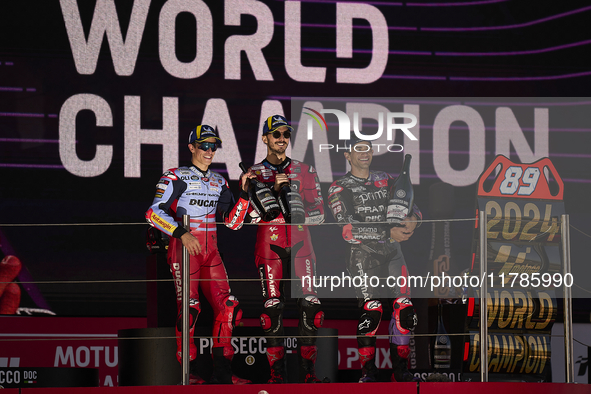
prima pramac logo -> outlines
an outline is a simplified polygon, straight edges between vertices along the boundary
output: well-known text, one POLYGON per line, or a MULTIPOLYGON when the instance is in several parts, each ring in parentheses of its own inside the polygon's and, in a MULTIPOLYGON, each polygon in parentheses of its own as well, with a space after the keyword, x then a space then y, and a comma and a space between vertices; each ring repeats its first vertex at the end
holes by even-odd
MULTIPOLYGON (((381 137, 385 131, 387 140, 393 141, 394 130, 399 129, 411 140, 415 141, 418 138, 409 130, 413 127, 417 125, 417 117, 410 113, 395 112, 379 113, 377 118, 378 124, 378 128, 376 132, 372 134, 362 134, 360 124, 360 117, 358 112, 353 112, 353 124, 351 124, 348 114, 340 110, 332 109, 323 109, 318 111, 308 107, 303 107, 302 113, 311 117, 307 123, 307 140, 313 140, 313 119, 317 123, 321 130, 328 132, 328 125, 323 114, 332 114, 337 117, 339 128, 339 140, 345 141, 345 146, 336 146, 336 151, 346 150, 351 152, 351 145, 347 145, 347 141, 353 140, 361 140, 374 141, 381 137), (401 119, 410 119, 409 123, 396 123, 396 118, 401 119), (354 136, 351 133, 353 130, 354 136)), ((380 146, 384 146, 389 152, 402 152, 403 146, 399 144, 373 144, 373 147, 380 151, 380 146)), ((319 151, 335 149, 335 145, 331 144, 319 144, 319 151)))

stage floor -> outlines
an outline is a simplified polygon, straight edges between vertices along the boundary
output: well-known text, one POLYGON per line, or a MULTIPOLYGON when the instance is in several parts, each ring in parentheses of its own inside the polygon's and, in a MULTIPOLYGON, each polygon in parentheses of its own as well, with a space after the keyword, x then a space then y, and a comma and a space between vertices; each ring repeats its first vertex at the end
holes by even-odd
MULTIPOLYGON (((332 383, 328 384, 309 384, 304 387, 302 384, 286 384, 280 385, 258 384, 241 386, 221 385, 179 386, 148 386, 126 387, 84 388, 38 388, 20 389, 21 394, 173 394, 193 393, 206 394, 301 394, 303 389, 308 394, 365 394, 368 390, 367 384, 351 383, 332 383)), ((486 383, 476 382, 430 382, 426 383, 371 383, 371 390, 380 393, 396 392, 396 394, 418 394, 420 389, 420 394, 493 394, 504 393, 535 394, 584 394, 591 393, 591 385, 581 384, 549 383, 515 383, 493 382, 486 383)), ((19 389, 6 389, 2 394, 19 394, 19 389)))

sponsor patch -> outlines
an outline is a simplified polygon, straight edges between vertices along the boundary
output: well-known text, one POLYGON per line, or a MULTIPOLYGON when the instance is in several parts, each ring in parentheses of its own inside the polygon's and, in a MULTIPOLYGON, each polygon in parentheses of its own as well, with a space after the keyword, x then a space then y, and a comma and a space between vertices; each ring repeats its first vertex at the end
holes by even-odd
POLYGON ((330 195, 334 193, 340 192, 344 189, 340 186, 336 185, 329 187, 328 194, 330 195))
POLYGON ((373 183, 377 187, 386 187, 388 182, 388 180, 386 179, 381 179, 383 180, 379 180, 373 183))
POLYGON ((189 203, 189 205, 194 205, 206 207, 214 207, 216 206, 218 201, 216 200, 203 200, 191 199, 189 203))
POLYGON ((264 304, 264 308, 269 308, 280 303, 281 302, 280 299, 276 298, 270 298, 272 299, 268 299, 264 304))
POLYGON ((261 281, 262 291, 262 295, 265 299, 267 296, 267 288, 265 284, 266 283, 265 278, 265 272, 263 264, 258 267, 259 269, 259 274, 261 281))
POLYGON ((318 224, 323 222, 324 220, 324 215, 315 215, 317 216, 312 216, 306 217, 305 222, 305 223, 310 224, 318 224))
POLYGON ((157 190, 158 189, 166 190, 168 186, 168 182, 166 183, 158 183, 156 186, 157 190))
POLYGON ((170 178, 172 180, 176 180, 178 179, 176 175, 171 171, 165 171, 162 177, 170 178))
POLYGON ((150 218, 152 222, 157 224, 164 229, 173 232, 176 227, 171 224, 167 222, 156 214, 157 213, 152 213, 151 217, 150 218))

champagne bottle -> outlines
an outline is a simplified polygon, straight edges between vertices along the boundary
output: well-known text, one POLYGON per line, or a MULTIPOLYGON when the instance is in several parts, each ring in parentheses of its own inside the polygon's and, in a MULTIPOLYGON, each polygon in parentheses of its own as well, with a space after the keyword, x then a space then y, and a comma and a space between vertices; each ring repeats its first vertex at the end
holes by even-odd
MULTIPOLYGON (((288 223, 303 223, 305 220, 305 214, 304 205, 300 194, 297 189, 300 183, 296 182, 295 184, 286 183, 282 184, 278 196, 278 202, 285 220, 288 223)), ((283 169, 279 165, 278 169, 278 173, 283 173, 283 169)))
POLYGON ((289 194, 289 204, 291 213, 291 217, 290 222, 293 223, 305 223, 305 211, 303 199, 300 193, 294 190, 293 189, 293 184, 291 190, 289 194))
POLYGON ((451 368, 451 342, 443 323, 442 310, 442 305, 438 303, 438 324, 435 341, 434 348, 434 369, 439 370, 447 369, 451 368))
MULTIPOLYGON (((275 219, 282 212, 277 201, 268 185, 255 179, 251 179, 249 190, 248 192, 250 200, 255 210, 264 222, 269 222, 275 219)), ((238 165, 245 174, 248 171, 242 162, 238 165)))
POLYGON ((389 191, 389 199, 386 216, 386 221, 399 225, 405 218, 411 214, 414 201, 414 193, 410 176, 410 164, 412 156, 407 154, 404 161, 401 172, 394 182, 391 185, 389 191))
MULTIPOLYGON (((278 201, 282 214, 284 218, 287 223, 291 223, 291 208, 289 200, 290 195, 291 191, 290 184, 288 183, 284 183, 280 185, 280 189, 278 195, 278 201)), ((277 171, 279 174, 283 174, 283 168, 279 165, 277 171)))

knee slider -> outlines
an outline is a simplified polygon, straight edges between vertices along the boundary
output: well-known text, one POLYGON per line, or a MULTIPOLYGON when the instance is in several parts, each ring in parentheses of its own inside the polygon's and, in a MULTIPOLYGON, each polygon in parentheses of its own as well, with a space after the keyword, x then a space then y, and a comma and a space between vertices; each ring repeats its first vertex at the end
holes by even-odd
POLYGON ((320 309, 322 309, 321 302, 316 296, 309 295, 304 298, 299 300, 300 319, 304 327, 308 331, 315 331, 322 326, 324 319, 324 312, 320 309))
POLYGON ((399 297, 394 301, 393 306, 393 316, 392 316, 395 321, 396 327, 401 333, 405 334, 409 332, 415 328, 418 323, 418 318, 412 303, 409 298, 403 297, 399 297))
MULTIPOLYGON (((200 304, 198 299, 189 299, 189 329, 193 329, 196 323, 198 316, 201 311, 200 304)), ((179 310, 177 317, 177 330, 182 333, 182 314, 179 310)))
POLYGON ((379 326, 381 319, 383 311, 381 302, 377 300, 368 300, 363 306, 363 312, 359 319, 357 331, 357 335, 374 336, 379 326))
POLYGON ((264 310, 260 317, 260 322, 261 326, 266 334, 273 334, 277 332, 281 328, 282 322, 281 318, 284 307, 284 303, 280 299, 276 298, 270 298, 265 302, 264 306, 264 310))
POLYGON ((224 310, 221 312, 222 316, 221 320, 230 322, 233 328, 241 321, 242 315, 242 311, 238 299, 231 294, 223 303, 224 310))
POLYGON ((410 347, 407 345, 401 345, 397 347, 397 353, 399 357, 406 360, 409 357, 410 353, 410 347))

